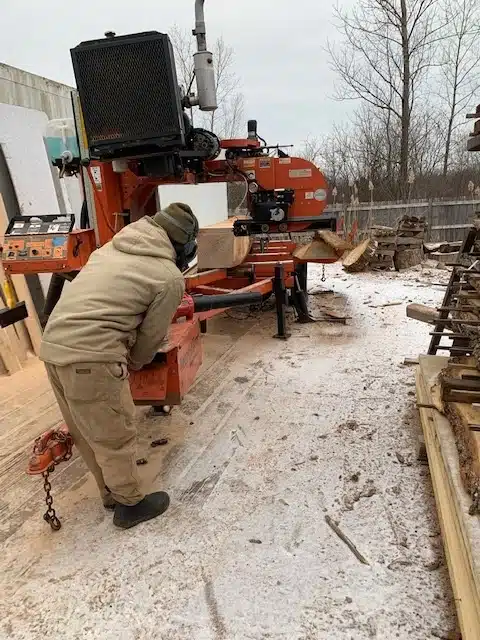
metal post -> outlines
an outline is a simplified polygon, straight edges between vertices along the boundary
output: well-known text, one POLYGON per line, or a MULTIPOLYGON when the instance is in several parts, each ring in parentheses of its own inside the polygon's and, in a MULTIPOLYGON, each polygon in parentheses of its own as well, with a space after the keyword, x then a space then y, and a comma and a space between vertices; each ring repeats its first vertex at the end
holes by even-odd
POLYGON ((277 328, 277 334, 273 337, 285 340, 290 337, 290 333, 287 333, 286 328, 286 306, 287 296, 284 278, 284 264, 279 264, 275 266, 275 273, 273 286, 276 302, 277 328))
POLYGON ((45 326, 56 305, 60 299, 65 283, 65 279, 60 273, 53 273, 52 275, 47 294, 43 311, 42 326, 45 326))
POLYGON ((291 302, 295 308, 298 316, 298 322, 302 324, 314 322, 314 319, 310 316, 308 306, 307 283, 307 269, 308 265, 306 264, 297 264, 295 268, 294 282, 294 286, 291 292, 291 302))
POLYGON ((296 275, 298 278, 299 286, 303 292, 307 293, 307 285, 308 267, 307 263, 296 264, 295 271, 296 275))

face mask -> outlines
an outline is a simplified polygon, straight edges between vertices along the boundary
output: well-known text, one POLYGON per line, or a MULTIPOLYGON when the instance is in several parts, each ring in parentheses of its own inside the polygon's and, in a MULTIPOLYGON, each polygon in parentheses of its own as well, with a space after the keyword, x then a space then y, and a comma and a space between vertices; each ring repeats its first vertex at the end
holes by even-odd
POLYGON ((174 246, 177 256, 176 264, 180 271, 184 272, 188 267, 190 263, 194 260, 197 254, 197 244, 195 240, 194 240, 182 245, 174 244, 174 246))

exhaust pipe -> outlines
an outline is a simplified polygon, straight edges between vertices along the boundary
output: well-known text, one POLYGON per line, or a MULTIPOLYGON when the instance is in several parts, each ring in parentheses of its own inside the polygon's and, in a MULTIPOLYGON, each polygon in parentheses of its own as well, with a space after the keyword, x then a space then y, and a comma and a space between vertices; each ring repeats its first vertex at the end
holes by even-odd
POLYGON ((196 0, 195 5, 195 16, 196 24, 193 33, 197 40, 197 53, 194 54, 194 66, 197 86, 198 104, 201 111, 215 111, 218 106, 217 102, 215 73, 213 63, 213 56, 211 52, 207 50, 206 29, 204 13, 204 0, 196 0))

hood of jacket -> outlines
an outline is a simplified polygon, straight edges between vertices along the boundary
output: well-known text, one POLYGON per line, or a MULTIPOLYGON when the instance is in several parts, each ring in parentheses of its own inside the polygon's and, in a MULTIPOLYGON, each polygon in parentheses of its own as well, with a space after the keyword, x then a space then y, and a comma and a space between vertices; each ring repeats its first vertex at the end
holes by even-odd
POLYGON ((112 240, 112 244, 115 249, 124 253, 142 256, 148 256, 170 260, 175 263, 177 256, 172 244, 165 230, 161 227, 148 215, 138 221, 128 225, 114 236, 112 240))

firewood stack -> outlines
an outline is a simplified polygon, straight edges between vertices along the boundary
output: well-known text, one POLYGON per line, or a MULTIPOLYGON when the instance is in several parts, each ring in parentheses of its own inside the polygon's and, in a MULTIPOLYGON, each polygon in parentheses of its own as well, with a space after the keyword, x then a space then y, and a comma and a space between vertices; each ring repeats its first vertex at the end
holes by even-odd
POLYGON ((426 221, 424 217, 408 216, 403 216, 399 222, 397 231, 396 246, 396 251, 394 257, 394 264, 397 271, 409 268, 422 263, 424 258, 423 246, 425 238, 426 221))
POLYGON ((371 230, 371 234, 373 238, 377 243, 377 249, 375 255, 370 264, 371 267, 376 270, 390 270, 394 265, 394 257, 396 249, 396 231, 393 227, 379 226, 373 226, 371 230))

